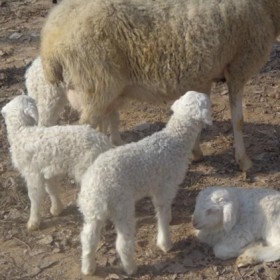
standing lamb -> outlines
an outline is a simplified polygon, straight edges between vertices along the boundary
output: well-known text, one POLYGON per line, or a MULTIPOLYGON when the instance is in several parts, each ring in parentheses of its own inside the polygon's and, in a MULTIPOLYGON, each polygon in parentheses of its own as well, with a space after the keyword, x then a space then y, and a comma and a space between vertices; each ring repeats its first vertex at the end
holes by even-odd
MULTIPOLYGON (((159 0, 155 1, 123 0, 69 0, 63 2, 52 10, 42 31, 41 53, 46 79, 54 85, 64 81, 81 94, 82 106, 81 122, 96 125, 106 112, 113 111, 116 117, 119 101, 127 97, 140 100, 153 101, 174 100, 188 90, 194 90, 210 93, 211 85, 214 81, 225 79, 228 85, 235 146, 235 158, 243 171, 248 170, 252 164, 246 153, 242 132, 243 121, 242 96, 244 86, 250 77, 257 72, 267 59, 273 43, 280 32, 280 0, 159 0)), ((195 158, 203 155, 197 143, 194 152, 195 158)))
POLYGON ((101 229, 107 219, 111 219, 116 227, 117 235, 116 248, 120 256, 124 269, 128 275, 136 272, 136 266, 134 261, 135 209, 135 201, 147 196, 151 197, 157 214, 158 224, 157 246, 165 252, 171 249, 172 243, 170 238, 169 225, 171 218, 171 205, 177 191, 178 186, 183 180, 190 161, 191 152, 197 136, 200 132, 204 123, 211 124, 211 104, 207 95, 196 92, 188 92, 173 104, 171 108, 174 113, 167 124, 166 128, 138 142, 124 145, 100 155, 94 163, 88 169, 82 179, 79 201, 80 209, 84 216, 84 226, 81 234, 82 250, 82 273, 91 275, 95 270, 95 253, 100 236, 101 229))
POLYGON ((198 230, 197 235, 199 240, 208 244, 213 247, 215 256, 221 259, 227 259, 237 257, 237 266, 243 266, 260 262, 268 262, 280 259, 280 193, 276 191, 267 189, 249 189, 230 187, 210 187, 201 191, 197 197, 193 219, 193 225, 198 230), (265 244, 257 244, 262 241, 265 244))
MULTIPOLYGON (((67 87, 65 84, 61 83, 57 85, 52 85, 46 81, 44 74, 40 57, 37 57, 32 63, 25 73, 25 82, 27 90, 28 95, 32 97, 36 101, 38 112, 38 126, 52 126, 57 124, 59 116, 63 109, 65 105, 70 104, 76 111, 80 112, 82 107, 79 94, 69 89, 67 91, 67 87)), ((112 143, 116 145, 122 144, 120 136, 118 132, 118 117, 112 114, 107 118, 112 118, 112 121, 106 119, 105 115, 99 123, 99 127, 102 132, 107 133, 108 127, 111 133, 110 135, 112 143)))
POLYGON ((63 209, 62 203, 59 197, 58 185, 60 177, 73 176, 77 183, 80 183, 81 177, 87 168, 91 165, 98 155, 112 147, 108 138, 104 135, 95 131, 87 125, 79 126, 56 126, 45 128, 36 126, 38 113, 34 100, 28 96, 22 95, 16 97, 6 105, 3 108, 1 112, 5 120, 13 165, 21 174, 25 178, 28 189, 28 193, 31 203, 30 217, 27 226, 30 231, 38 228, 40 224, 40 215, 39 210, 45 189, 49 195, 51 200, 51 207, 50 212, 54 215, 59 215, 63 209))

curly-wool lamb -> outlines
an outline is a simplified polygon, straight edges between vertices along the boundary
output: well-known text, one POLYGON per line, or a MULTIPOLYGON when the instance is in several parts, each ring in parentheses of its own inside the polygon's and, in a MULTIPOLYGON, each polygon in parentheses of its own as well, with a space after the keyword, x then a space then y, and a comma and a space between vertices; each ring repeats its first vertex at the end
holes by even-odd
POLYGON ((13 165, 21 174, 25 178, 28 189, 28 193, 31 203, 30 217, 27 226, 30 231, 38 228, 40 223, 40 215, 39 210, 45 189, 48 193, 51 200, 51 207, 50 212, 54 215, 59 215, 63 208, 59 195, 58 189, 59 179, 68 175, 74 178, 77 183, 80 183, 81 176, 92 163, 100 153, 104 152, 112 147, 108 138, 104 135, 92 129, 89 125, 77 126, 63 126, 41 127, 36 127, 38 116, 37 108, 34 100, 28 96, 22 95, 16 97, 2 108, 1 112, 5 120, 13 165))
POLYGON ((197 230, 197 238, 213 247, 215 256, 221 259, 227 259, 237 257, 237 265, 240 266, 262 262, 268 262, 280 259, 280 193, 274 190, 268 189, 248 189, 232 187, 210 187, 201 191, 196 200, 195 210, 193 216, 193 225, 197 230))
POLYGON ((169 229, 169 223, 171 219, 171 205, 177 191, 178 186, 183 180, 190 161, 191 153, 196 138, 202 128, 204 123, 211 124, 211 105, 208 95, 196 92, 188 92, 174 103, 171 108, 173 113, 167 125, 163 130, 143 139, 139 142, 127 144, 106 152, 99 156, 86 172, 82 179, 79 200, 80 209, 84 216, 84 226, 81 234, 82 250, 82 273, 91 275, 95 270, 95 252, 100 236, 101 227, 107 219, 111 219, 116 227, 117 235, 116 248, 120 256, 124 269, 128 275, 135 272, 136 266, 134 260, 135 208, 135 201, 147 196, 151 197, 157 214, 158 226, 157 246, 164 251, 168 251, 172 246, 169 229))
MULTIPOLYGON (((79 93, 70 89, 66 90, 66 86, 63 82, 58 85, 52 85, 46 81, 42 66, 41 58, 37 57, 32 63, 25 73, 25 82, 27 90, 27 94, 33 98, 36 102, 38 110, 38 126, 52 126, 57 124, 60 115, 65 105, 70 103, 71 107, 80 113, 82 106, 79 93)), ((110 137, 113 144, 118 145, 123 143, 118 132, 118 125, 119 121, 118 116, 113 112, 106 117, 105 115, 98 124, 100 131, 106 133, 110 130, 110 137)))
MULTIPOLYGON (((246 153, 242 132, 243 121, 242 102, 242 93, 245 84, 251 76, 257 72, 267 59, 273 43, 280 32, 280 0, 159 0, 155 1, 125 0, 69 0, 63 2, 52 10, 42 31, 41 52, 43 65, 47 80, 54 84, 64 81, 82 95, 82 109, 81 122, 95 124, 109 111, 116 110, 123 99, 129 97, 149 101, 174 100, 189 90, 194 90, 210 93, 211 85, 214 81, 225 79, 228 84, 235 145, 235 158, 241 169, 245 171, 250 168, 252 164, 246 153)), ((194 153, 197 158, 202 155, 197 144, 194 153)))

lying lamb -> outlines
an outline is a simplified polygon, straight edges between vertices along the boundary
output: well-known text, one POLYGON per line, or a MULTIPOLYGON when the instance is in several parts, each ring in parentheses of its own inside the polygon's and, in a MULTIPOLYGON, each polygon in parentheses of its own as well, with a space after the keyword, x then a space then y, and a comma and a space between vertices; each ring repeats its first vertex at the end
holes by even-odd
MULTIPOLYGON (((63 110, 64 106, 70 103, 71 107, 80 113, 82 106, 79 93, 66 88, 68 87, 63 83, 59 83, 59 85, 51 85, 45 78, 42 66, 41 58, 37 56, 25 73, 25 82, 28 95, 32 97, 36 101, 38 112, 38 126, 52 126, 57 124, 60 115, 63 110)), ((99 128, 102 132, 107 133, 109 129, 110 131, 111 142, 116 145, 119 145, 123 143, 118 132, 119 117, 112 112, 108 118, 112 121, 107 120, 105 115, 98 124, 99 128)))
POLYGON ((22 95, 16 97, 6 105, 3 108, 1 112, 5 120, 13 165, 14 165, 25 179, 28 187, 28 193, 31 203, 30 217, 27 226, 30 231, 38 228, 40 223, 40 215, 39 210, 45 189, 51 198, 51 207, 50 212, 54 215, 59 215, 63 209, 62 203, 59 197, 58 188, 58 179, 67 175, 74 177, 77 183, 80 183, 81 176, 92 163, 100 153, 104 152, 112 147, 108 138, 104 135, 95 131, 87 125, 79 126, 56 126, 45 128, 36 126, 38 113, 34 100, 28 96, 22 95))
MULTIPOLYGON (((66 82, 81 95, 82 105, 81 122, 96 125, 110 108, 117 117, 118 104, 127 97, 150 102, 158 102, 175 99, 189 90, 193 90, 210 93, 212 82, 225 79, 228 86, 234 136, 235 158, 243 171, 248 170, 252 164, 246 153, 242 130, 243 122, 242 99, 244 86, 251 76, 257 73, 268 57, 273 43, 280 33, 280 0, 209 0, 205 1, 185 0, 128 1, 124 0, 64 0, 52 10, 42 31, 41 54, 46 79, 53 84, 58 84, 62 81, 66 82)), ((202 156, 198 144, 193 151, 196 158, 202 156)))
POLYGON ((229 187, 225 188, 221 187, 209 187, 200 192, 196 200, 196 204, 193 219, 193 225, 198 230, 197 235, 199 240, 208 244, 214 248, 214 253, 217 258, 226 259, 237 257, 237 266, 243 266, 260 262, 268 262, 280 259, 280 193, 274 190, 262 189, 249 189, 229 187), (262 242, 265 244, 258 244, 262 242))
POLYGON ((126 273, 131 274, 135 272, 136 266, 134 260, 135 208, 135 201, 146 196, 151 197, 157 213, 158 225, 157 246, 165 252, 171 249, 172 245, 170 237, 169 226, 171 218, 171 205, 177 191, 178 185, 183 181, 191 156, 191 152, 197 136, 200 132, 204 123, 211 124, 211 105, 208 95, 196 92, 188 92, 174 103, 171 108, 174 113, 167 124, 166 128, 138 142, 125 145, 104 153, 91 165, 82 178, 81 189, 79 200, 80 209, 84 216, 84 226, 81 234, 82 250, 82 273, 91 275, 95 270, 95 252, 100 236, 101 229, 106 219, 111 219, 116 227, 117 235, 116 248, 119 254, 126 273))

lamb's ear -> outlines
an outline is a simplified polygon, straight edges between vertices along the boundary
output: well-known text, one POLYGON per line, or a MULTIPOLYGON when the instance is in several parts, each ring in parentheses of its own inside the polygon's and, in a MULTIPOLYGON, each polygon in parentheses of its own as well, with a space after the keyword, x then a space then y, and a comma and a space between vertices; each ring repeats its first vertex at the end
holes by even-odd
POLYGON ((227 202, 223 207, 223 225, 224 229, 227 233, 231 231, 236 222, 237 216, 237 212, 236 214, 237 209, 235 209, 233 203, 231 202, 227 202))
POLYGON ((29 106, 25 108, 23 112, 24 114, 25 121, 30 125, 34 125, 38 123, 38 113, 36 107, 30 106, 29 106))
POLYGON ((210 110, 205 109, 201 110, 201 118, 204 123, 208 125, 212 125, 212 121, 211 110, 210 110))

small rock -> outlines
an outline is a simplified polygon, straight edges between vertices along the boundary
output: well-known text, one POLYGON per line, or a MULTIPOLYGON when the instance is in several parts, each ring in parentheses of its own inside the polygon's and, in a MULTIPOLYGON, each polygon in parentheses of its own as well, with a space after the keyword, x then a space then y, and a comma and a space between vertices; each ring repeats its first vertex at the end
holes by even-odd
POLYGON ((42 249, 36 249, 38 250, 33 250, 27 254, 30 254, 28 255, 32 257, 46 252, 46 250, 42 249))
POLYGON ((10 41, 11 40, 17 40, 22 37, 22 34, 18 32, 16 32, 12 34, 9 36, 10 41))
POLYGON ((3 7, 7 5, 7 1, 2 0, 1 2, 0 0, 0 7, 3 7))
POLYGON ((148 123, 145 123, 141 124, 135 127, 135 130, 139 131, 143 131, 149 129, 150 128, 150 124, 148 123))
POLYGON ((40 244, 43 245, 48 245, 52 243, 53 241, 53 237, 50 235, 46 235, 48 236, 45 236, 41 239, 36 242, 40 244))
POLYGON ((8 215, 7 218, 7 219, 11 220, 15 220, 21 217, 21 212, 19 210, 15 209, 11 209, 11 210, 8 215))
POLYGON ((120 279, 120 277, 116 274, 110 274, 104 279, 107 280, 111 280, 112 278, 112 280, 116 279, 120 279))

